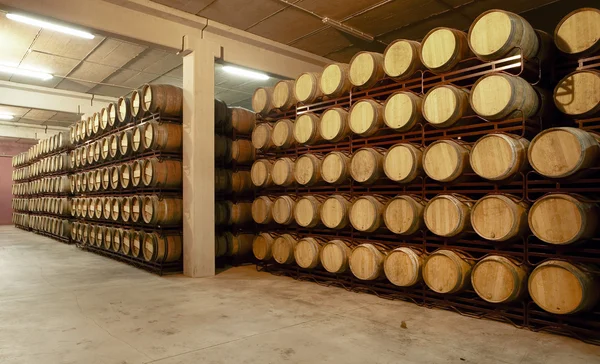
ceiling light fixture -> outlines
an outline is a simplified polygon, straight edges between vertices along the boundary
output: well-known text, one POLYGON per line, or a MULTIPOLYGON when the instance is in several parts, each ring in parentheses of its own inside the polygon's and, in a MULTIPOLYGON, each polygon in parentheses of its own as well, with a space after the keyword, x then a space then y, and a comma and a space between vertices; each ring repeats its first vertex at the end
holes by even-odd
POLYGON ((240 76, 242 76, 254 79, 261 80, 268 80, 270 77, 266 74, 245 69, 232 66, 223 66, 223 70, 228 73, 240 76))
POLYGON ((15 115, 4 113, 0 113, 0 120, 13 120, 14 116, 15 115))
POLYGON ((31 70, 23 68, 19 68, 0 64, 0 72, 28 77, 35 78, 45 81, 53 78, 53 75, 48 73, 39 71, 31 70))
POLYGON ((95 37, 93 34, 80 30, 56 24, 51 23, 41 20, 17 14, 9 13, 5 16, 12 20, 35 26, 50 30, 72 35, 88 39, 94 39, 95 37))
POLYGON ((326 17, 322 19, 323 23, 333 27, 334 28, 351 35, 364 40, 372 42, 376 39, 372 35, 365 33, 354 28, 344 24, 331 18, 326 17))

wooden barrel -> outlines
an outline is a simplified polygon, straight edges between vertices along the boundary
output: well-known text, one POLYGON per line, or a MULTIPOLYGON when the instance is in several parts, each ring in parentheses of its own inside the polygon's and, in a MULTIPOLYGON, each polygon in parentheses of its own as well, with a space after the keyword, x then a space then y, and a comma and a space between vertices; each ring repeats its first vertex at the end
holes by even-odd
POLYGON ((294 88, 294 93, 295 97, 298 102, 307 104, 314 103, 318 99, 323 96, 323 94, 319 87, 320 80, 321 74, 312 72, 305 72, 300 75, 295 81, 294 88))
POLYGON ((254 221, 259 224, 267 224, 273 222, 273 216, 272 211, 275 200, 275 198, 271 196, 259 196, 253 201, 252 206, 252 216, 254 221))
POLYGON ((385 205, 388 201, 388 198, 381 196, 361 196, 354 201, 351 207, 349 216, 350 222, 356 230, 366 232, 371 232, 375 231, 381 227, 383 221, 382 216, 385 205))
POLYGON ((145 260, 160 263, 164 263, 177 261, 181 259, 183 252, 183 240, 181 235, 160 235, 156 233, 149 233, 144 236, 143 255, 145 260))
POLYGON ((297 200, 296 196, 279 196, 274 200, 272 207, 272 216, 276 223, 283 225, 287 225, 291 224, 294 220, 294 209, 297 200))
POLYGON ((120 172, 120 166, 111 166, 110 168, 109 166, 110 172, 110 188, 113 190, 118 190, 121 177, 120 172))
POLYGON ((471 228, 470 216, 472 203, 468 198, 457 194, 447 195, 442 194, 436 196, 427 203, 424 212, 424 218, 427 228, 432 232, 437 235, 445 237, 451 237, 456 236, 471 228))
POLYGON ((103 212, 103 203, 102 198, 96 198, 94 199, 95 209, 95 218, 98 219, 98 220, 102 218, 103 212))
POLYGON ((372 184, 384 175, 383 167, 385 150, 378 148, 360 148, 352 157, 350 167, 350 174, 355 181, 365 184, 372 184))
MULTIPOLYGON (((76 222, 73 222, 72 226, 71 224, 71 229, 70 236, 73 241, 80 242, 77 236, 77 234, 79 227, 80 223, 76 222)), ((14 220, 13 223, 15 223, 14 220)))
POLYGON ((321 251, 320 260, 322 265, 328 272, 338 274, 347 271, 349 264, 349 259, 352 253, 351 245, 350 242, 336 239, 328 242, 324 245, 321 251))
POLYGON ((227 240, 232 238, 232 234, 228 232, 226 232, 226 233, 218 235, 215 236, 215 257, 221 257, 226 255, 227 251, 228 244, 227 240))
POLYGON ((281 80, 275 84, 273 91, 272 98, 272 102, 274 107, 282 111, 286 111, 292 107, 298 102, 294 93, 294 87, 295 81, 291 80, 281 80))
POLYGON ((320 135, 323 140, 334 143, 341 141, 350 135, 351 129, 348 120, 348 112, 344 109, 340 107, 335 107, 328 109, 322 114, 318 130, 320 135))
POLYGON ((128 223, 127 222, 131 221, 132 201, 133 200, 129 197, 122 197, 120 201, 120 219, 124 222, 128 223))
POLYGON ((243 194, 252 191, 254 187, 251 176, 251 172, 247 171, 237 171, 232 173, 231 178, 231 189, 234 193, 243 194))
POLYGON ((352 87, 349 77, 349 65, 341 63, 333 63, 324 67, 319 83, 320 89, 325 96, 332 98, 336 98, 344 95, 348 93, 352 87))
POLYGON ((98 226, 96 230, 96 243, 98 247, 103 248, 104 248, 105 243, 105 239, 106 227, 104 226, 98 226))
POLYGON ((371 99, 363 99, 354 104, 349 111, 349 126, 353 133, 365 137, 371 136, 377 132, 383 127, 384 123, 383 121, 384 109, 383 105, 376 101, 371 99))
POLYGON ((522 137, 516 135, 500 133, 495 133, 482 136, 473 146, 470 155, 470 165, 472 169, 476 174, 485 179, 496 181, 506 180, 513 177, 520 172, 525 172, 530 168, 527 157, 527 152, 530 144, 528 140, 522 137))
POLYGON ((251 138, 253 146, 257 149, 262 151, 266 151, 275 147, 273 143, 272 137, 273 131, 273 124, 269 123, 261 123, 257 124, 252 133, 252 137, 251 138))
POLYGON ((87 162, 88 165, 91 165, 95 163, 95 159, 94 156, 95 152, 94 147, 95 147, 95 143, 91 143, 86 146, 87 162))
POLYGON ((350 176, 351 155, 345 152, 339 152, 335 151, 327 154, 323 160, 321 167, 321 174, 324 181, 331 184, 341 184, 347 181, 350 176))
POLYGON ((182 125, 173 123, 167 123, 149 122, 143 125, 143 146, 145 150, 149 150, 167 152, 181 152, 182 148, 182 125))
POLYGON ((423 118, 422 108, 423 102, 423 98, 420 96, 408 91, 398 91, 389 96, 384 105, 383 120, 388 127, 397 131, 398 132, 404 132, 410 130, 417 124, 422 122, 423 118))
POLYGON ((112 241, 111 250, 115 252, 121 252, 122 250, 122 243, 125 230, 121 228, 115 228, 113 233, 113 237, 112 241))
POLYGON ((294 254, 294 250, 296 245, 298 241, 298 237, 294 235, 288 234, 283 234, 275 238, 273 242, 270 250, 275 261, 280 264, 290 264, 295 261, 294 254))
POLYGON ((97 112, 93 114, 92 119, 92 131, 91 136, 94 136, 99 133, 100 129, 100 120, 99 113, 97 112))
POLYGON ((102 108, 99 113, 99 120, 100 124, 99 129, 100 133, 104 133, 104 132, 108 131, 109 127, 108 121, 108 117, 106 108, 102 108))
POLYGON ((144 244, 144 240, 146 233, 142 231, 137 230, 132 233, 131 238, 131 255, 135 257, 140 257, 143 247, 144 244))
POLYGON ((321 210, 321 221, 327 228, 334 229, 342 229, 349 225, 349 214, 352 204, 350 197, 343 195, 331 195, 322 203, 321 210))
POLYGON ((131 220, 133 223, 137 223, 142 221, 143 219, 142 215, 143 205, 143 201, 142 197, 138 196, 132 196, 131 199, 131 220))
POLYGON ((384 52, 384 58, 383 67, 386 75, 398 81, 402 81, 411 77, 418 71, 424 68, 419 56, 421 52, 421 44, 415 41, 403 39, 398 39, 388 45, 384 52))
POLYGON ((136 154, 140 153, 145 150, 144 144, 143 143, 144 139, 143 130, 141 130, 145 127, 141 125, 133 128, 132 132, 132 136, 131 140, 132 144, 132 154, 136 154))
POLYGON ((142 180, 144 171, 143 170, 145 159, 137 159, 139 160, 135 160, 130 163, 131 175, 131 184, 133 188, 135 188, 143 186, 143 184, 142 180))
POLYGON ((580 8, 566 15, 559 23, 555 29, 554 34, 554 40, 557 47, 561 52, 573 57, 580 57, 596 53, 600 48, 600 9, 588 7, 586 8, 580 8))
POLYGON ((470 172, 471 168, 469 162, 469 158, 470 146, 466 144, 460 143, 453 140, 439 140, 428 146, 423 152, 423 168, 426 174, 432 179, 439 182, 451 182, 455 180, 465 173, 470 172))
POLYGON ((486 75, 478 79, 474 85, 469 96, 472 109, 480 116, 488 120, 497 120, 514 118, 518 117, 531 118, 537 113, 541 106, 540 96, 528 82, 518 76, 514 76, 502 73, 495 73, 486 75))
POLYGON ((454 29, 442 27, 438 27, 430 31, 423 39, 421 43, 421 48, 420 57, 422 64, 434 73, 441 73, 449 71, 456 67, 460 61, 471 56, 472 54, 468 44, 467 34, 461 31, 454 29))
POLYGON ((269 160, 265 159, 257 159, 253 164, 251 170, 251 178, 253 185, 262 188, 270 187, 273 183, 272 176, 273 162, 269 160))
POLYGON ((119 184, 122 189, 129 189, 131 186, 131 174, 132 176, 131 165, 128 163, 124 163, 117 167, 120 169, 119 178, 119 184))
POLYGON ((230 218, 231 208, 234 204, 230 201, 216 201, 214 206, 215 208, 215 225, 225 225, 229 224, 230 218))
POLYGON ((271 176, 274 184, 276 185, 285 187, 290 186, 295 182, 294 173, 294 167, 295 163, 293 159, 287 157, 283 157, 276 160, 274 164, 271 172, 271 176))
POLYGON ((444 128, 452 126, 458 123, 461 118, 472 114, 472 110, 469 101, 469 91, 465 89, 453 86, 448 84, 434 87, 427 92, 424 98, 422 107, 424 118, 433 126, 439 128, 444 128))
POLYGON ((148 158, 143 161, 143 173, 142 177, 143 185, 147 187, 174 188, 180 188, 182 184, 182 165, 181 161, 173 160, 161 160, 157 158, 148 158))
POLYGON ((215 188, 215 192, 222 192, 224 193, 231 192, 232 184, 232 171, 223 169, 215 169, 215 178, 214 182, 215 188))
POLYGON ((545 311, 555 314, 571 314, 592 309, 598 302, 599 294, 597 278, 589 271, 587 266, 567 262, 559 260, 547 260, 535 268, 530 275, 528 282, 528 287, 529 293, 536 304, 545 311))
POLYGON ((583 239, 594 237, 598 229, 597 223, 599 214, 597 204, 588 202, 584 197, 576 194, 550 194, 542 197, 535 201, 529 212, 528 218, 529 226, 534 235, 546 243, 558 245, 564 245, 573 243, 583 239))
POLYGON ((110 130, 116 127, 117 123, 119 122, 117 118, 118 108, 117 102, 112 102, 107 105, 105 111, 105 116, 107 124, 107 126, 105 130, 110 130))
POLYGON ((320 265, 320 254, 325 241, 319 238, 306 237, 298 241, 294 249, 294 255, 297 265, 301 267, 301 268, 310 269, 314 268, 320 265))
POLYGON ((116 118, 117 122, 116 124, 120 125, 124 125, 129 123, 133 120, 132 106, 130 98, 124 97, 120 97, 117 102, 116 118))
POLYGON ((371 244, 360 244, 353 249, 349 259, 350 270, 354 276, 361 280, 374 280, 379 278, 383 271, 383 263, 386 255, 373 245, 371 244))
POLYGON ((228 135, 232 133, 231 116, 227 105, 224 101, 214 98, 214 121, 215 131, 219 134, 224 134, 228 135))
POLYGON ((102 179, 102 189, 105 190, 109 190, 110 186, 110 169, 107 167, 105 167, 101 169, 102 179))
POLYGON ((294 124, 294 130, 293 132, 294 138, 298 144, 307 145, 311 145, 319 143, 323 140, 319 132, 319 117, 312 113, 306 113, 299 116, 296 120, 294 124))
POLYGON ((252 99, 252 108, 255 112, 264 116, 268 115, 274 108, 273 101, 273 93, 274 89, 271 87, 260 87, 255 90, 252 99))
POLYGON ((120 134, 112 134, 108 136, 109 149, 109 153, 110 159, 115 159, 119 157, 120 155, 120 138, 121 138, 120 134))
POLYGON ((226 163, 230 163, 232 159, 232 141, 230 138, 221 136, 216 134, 214 139, 215 155, 215 160, 220 161, 226 163))
POLYGON ((253 253, 255 257, 259 260, 264 261, 268 261, 273 257, 272 253, 272 249, 274 242, 275 237, 269 233, 264 232, 255 236, 253 241, 252 248, 253 253))
POLYGON ((230 208, 229 225, 242 225, 250 223, 253 221, 252 212, 252 203, 246 202, 239 202, 232 204, 230 208))
POLYGON ((422 270, 426 256, 425 254, 418 250, 407 247, 400 247, 388 252, 383 264, 384 272, 387 279, 394 285, 402 287, 410 287, 422 281, 422 270))
POLYGON ((253 243, 255 236, 254 234, 237 234, 233 235, 232 239, 228 241, 228 245, 227 254, 229 256, 244 256, 252 251, 253 243))
POLYGON ((390 200, 386 205, 383 212, 383 220, 387 228, 393 233, 403 235, 411 235, 423 228, 424 224, 423 213, 426 205, 426 201, 415 195, 398 195, 390 200))
POLYGON ((550 178, 563 178, 575 175, 579 172, 583 172, 587 168, 594 167, 598 164, 596 162, 600 156, 600 136, 576 128, 562 127, 544 130, 540 133, 532 140, 528 150, 528 158, 531 165, 537 172, 543 176, 550 178))
POLYGON ((106 250, 112 250, 113 243, 114 233, 115 228, 110 227, 106 227, 104 231, 104 241, 103 248, 106 250))
POLYGON ((155 195, 143 197, 142 208, 142 213, 143 221, 148 224, 170 225, 180 223, 183 217, 183 200, 179 198, 160 198, 155 195))
POLYGON ((462 253, 449 250, 441 249, 432 253, 426 260, 422 272, 424 281, 430 289, 438 293, 447 294, 456 293, 464 290, 470 287, 470 278, 472 267, 472 262, 467 259, 462 253))
POLYGON ((231 154, 232 160, 236 161, 237 164, 252 164, 255 159, 255 150, 251 141, 245 140, 243 139, 233 140, 231 147, 231 154))
POLYGON ((471 274, 471 283, 475 291, 483 300, 493 303, 506 303, 514 301, 522 297, 526 291, 527 269, 512 258, 496 255, 490 255, 478 262, 473 268, 471 274))
POLYGON ((312 154, 308 153, 300 156, 296 161, 294 167, 294 177, 297 183, 303 186, 310 186, 315 185, 322 181, 321 167, 323 159, 323 156, 319 154, 312 154))
POLYGON ((400 183, 409 183, 419 176, 423 176, 423 166, 422 161, 423 147, 419 145, 411 143, 400 143, 392 146, 385 155, 383 163, 383 169, 386 176, 392 181, 400 183))
POLYGON ((143 97, 141 93, 141 90, 136 89, 131 92, 131 98, 130 96, 131 103, 131 107, 132 115, 135 119, 140 120, 145 114, 146 116, 146 112, 142 106, 143 102, 143 97))
POLYGON ((159 113, 163 116, 170 116, 177 117, 183 115, 183 90, 180 88, 175 86, 163 84, 146 84, 140 89, 141 107, 145 113, 159 113))
POLYGON ((110 209, 111 213, 110 215, 112 220, 115 221, 119 221, 121 218, 121 214, 122 204, 124 200, 123 198, 119 197, 110 197, 110 209))
POLYGON ((563 113, 573 117, 584 118, 594 116, 600 112, 600 71, 592 69, 576 71, 564 77, 556 86, 553 93, 553 100, 558 109, 563 113))
POLYGON ((477 57, 485 61, 495 60, 514 55, 522 54, 525 58, 530 59, 536 56, 540 47, 537 36, 533 28, 525 19, 514 13, 497 9, 493 9, 480 14, 475 20, 470 27, 468 37, 470 48, 477 57))
POLYGON ((101 190, 102 186, 102 173, 101 169, 97 169, 93 171, 94 178, 93 179, 94 183, 93 184, 93 190, 96 191, 96 192, 101 190))
MULTIPOLYGON (((87 172, 83 172, 82 174, 81 183, 81 191, 84 192, 88 191, 88 182, 89 182, 88 178, 88 174, 87 172)), ((44 187, 43 190, 48 193, 47 188, 44 187)))
POLYGON ((350 63, 349 78, 352 85, 362 89, 373 87, 377 82, 385 77, 384 64, 384 58, 383 54, 373 52, 363 51, 358 53, 351 59, 350 63))
POLYGON ((513 195, 503 194, 492 194, 485 196, 477 201, 473 207, 471 213, 471 223, 476 233, 484 239, 495 241, 507 241, 519 237, 526 233, 528 229, 527 218, 529 207, 528 203, 513 195))
POLYGON ((97 232, 98 226, 96 225, 90 225, 88 231, 88 236, 87 240, 90 245, 98 247, 102 245, 102 241, 98 242, 97 239, 97 232))
POLYGON ((287 149, 291 147, 296 144, 293 133, 294 129, 294 124, 291 120, 287 119, 282 119, 277 121, 274 125, 271 135, 271 140, 273 145, 278 149, 287 149))
POLYGON ((106 161, 110 159, 110 150, 109 137, 105 137, 100 140, 100 147, 101 155, 100 159, 103 161, 106 161))
POLYGON ((123 131, 119 134, 119 154, 124 157, 129 156, 133 153, 132 140, 132 135, 133 133, 131 129, 123 131))
POLYGON ((228 109, 231 113, 231 124, 233 129, 237 134, 244 135, 250 135, 252 132, 256 124, 256 114, 250 110, 240 107, 232 107, 228 109))
POLYGON ((312 196, 308 195, 302 197, 298 199, 294 207, 293 215, 296 222, 299 226, 307 228, 311 228, 317 226, 321 221, 321 207, 326 198, 325 196, 317 195, 312 196))
POLYGON ((103 207, 102 210, 103 214, 102 218, 106 220, 110 220, 111 219, 112 207, 111 202, 111 197, 103 197, 102 200, 103 207))

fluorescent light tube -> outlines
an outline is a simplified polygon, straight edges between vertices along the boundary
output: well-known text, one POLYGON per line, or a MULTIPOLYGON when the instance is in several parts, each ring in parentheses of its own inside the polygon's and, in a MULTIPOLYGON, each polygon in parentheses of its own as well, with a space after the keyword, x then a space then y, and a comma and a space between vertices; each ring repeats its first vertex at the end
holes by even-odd
POLYGON ((268 80, 270 77, 266 74, 245 69, 232 66, 223 66, 223 70, 228 73, 249 78, 260 80, 268 80))
POLYGON ((88 39, 94 39, 94 35, 88 32, 60 25, 47 22, 42 20, 36 19, 21 15, 11 13, 7 13, 6 17, 12 20, 35 26, 50 30, 72 35, 88 39))
POLYGON ((53 75, 48 73, 32 70, 21 68, 14 67, 0 64, 0 72, 5 73, 35 78, 46 81, 52 79, 53 75))
POLYGON ((12 114, 0 113, 0 120, 13 120, 14 116, 12 114))

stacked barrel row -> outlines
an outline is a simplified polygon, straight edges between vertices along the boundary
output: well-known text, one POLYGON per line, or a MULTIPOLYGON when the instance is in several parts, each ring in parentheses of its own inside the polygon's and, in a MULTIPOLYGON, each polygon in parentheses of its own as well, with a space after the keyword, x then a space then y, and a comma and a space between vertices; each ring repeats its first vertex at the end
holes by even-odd
MULTIPOLYGON (((273 89, 261 88, 254 94, 253 107, 265 119, 256 126, 252 139, 258 158, 251 171, 252 182, 261 190, 252 205, 253 220, 264 227, 254 242, 253 253, 261 260, 337 273, 348 272, 363 281, 386 279, 394 285, 419 289, 421 280, 430 291, 452 295, 473 289, 484 301, 500 304, 516 300, 533 303, 551 314, 571 314, 595 309, 598 301, 598 271, 580 247, 597 237, 598 207, 590 197, 566 192, 543 195, 527 200, 526 181, 532 170, 548 179, 576 180, 595 167, 600 149, 597 135, 574 128, 545 129, 555 121, 549 90, 543 89, 554 81, 545 76, 557 53, 551 36, 533 29, 522 17, 504 10, 490 10, 477 17, 467 34, 448 28, 433 29, 420 43, 401 39, 390 44, 384 54, 360 52, 347 64, 330 64, 320 73, 303 73, 295 81, 281 81, 273 89), (531 79, 525 71, 518 74, 470 69, 471 66, 512 56, 527 67, 537 67, 543 80, 531 79), (528 256, 530 238, 541 240, 543 254, 528 256), (464 73, 452 84, 456 72, 464 73)), ((597 22, 586 19, 599 11, 583 9, 568 15, 579 19, 571 27, 589 27, 589 42, 598 47, 597 22)), ((600 81, 591 90, 590 110, 599 110, 600 81)), ((554 100, 559 109, 561 93, 555 91, 554 100)), ((561 49, 561 37, 555 36, 556 45, 561 49)), ((580 41, 574 35, 567 43, 580 41)))
POLYGON ((12 167, 19 167, 28 164, 45 156, 69 149, 71 146, 71 140, 68 132, 60 132, 48 138, 41 140, 27 151, 19 154, 13 157, 12 162, 12 167))

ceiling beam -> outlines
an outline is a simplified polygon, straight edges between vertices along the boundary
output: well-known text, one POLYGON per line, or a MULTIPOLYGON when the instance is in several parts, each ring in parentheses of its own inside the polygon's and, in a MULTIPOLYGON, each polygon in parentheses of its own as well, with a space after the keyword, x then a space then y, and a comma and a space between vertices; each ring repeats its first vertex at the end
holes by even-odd
POLYGON ((29 85, 6 81, 0 81, 0 102, 4 105, 35 109, 49 110, 53 111, 83 114, 92 114, 111 102, 115 102, 118 99, 109 97, 76 92, 29 85))
POLYGON ((70 130, 68 128, 64 127, 43 126, 27 124, 23 124, 16 122, 4 122, 0 122, 0 137, 24 138, 27 139, 42 139, 47 138, 61 132, 70 130))

